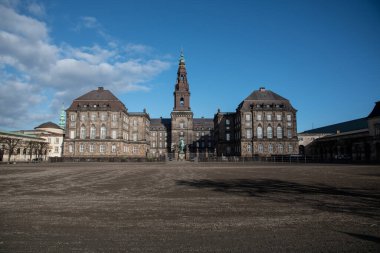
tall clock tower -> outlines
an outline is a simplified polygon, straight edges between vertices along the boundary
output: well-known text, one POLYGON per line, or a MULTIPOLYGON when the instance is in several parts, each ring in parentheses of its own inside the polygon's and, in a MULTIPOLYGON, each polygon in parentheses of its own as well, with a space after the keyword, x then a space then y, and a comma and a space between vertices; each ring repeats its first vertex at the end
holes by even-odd
POLYGON ((174 95, 174 107, 171 113, 171 128, 172 126, 171 137, 172 142, 171 145, 171 152, 178 152, 178 144, 181 139, 183 139, 185 143, 186 147, 185 151, 188 154, 190 150, 189 145, 193 145, 193 113, 190 106, 190 94, 189 85, 187 79, 187 74, 183 52, 181 52, 177 74, 177 78, 173 95, 174 95))

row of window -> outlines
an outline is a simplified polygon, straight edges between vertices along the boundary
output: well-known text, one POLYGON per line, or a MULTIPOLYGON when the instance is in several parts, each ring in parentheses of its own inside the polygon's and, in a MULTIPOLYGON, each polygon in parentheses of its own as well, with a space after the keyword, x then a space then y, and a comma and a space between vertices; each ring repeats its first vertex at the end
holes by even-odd
MULTIPOLYGON (((54 138, 55 142, 53 143, 58 144, 59 144, 59 138, 58 137, 54 138)), ((48 143, 52 143, 52 138, 49 137, 48 139, 47 137, 48 143)))
MULTIPOLYGON (((165 141, 164 146, 162 142, 157 143, 159 144, 158 147, 161 148, 165 147, 166 148, 167 147, 167 143, 165 141)), ((157 144, 156 146, 156 142, 152 142, 152 148, 156 148, 157 144)))
MULTIPOLYGON (((251 121, 251 114, 245 114, 245 120, 247 121, 251 121)), ((276 116, 276 120, 280 121, 282 120, 282 116, 283 115, 279 114, 274 115, 276 116)), ((272 114, 266 114, 266 120, 271 121, 272 119, 272 114)), ((287 114, 286 117, 287 121, 291 121, 292 120, 292 116, 291 114, 287 114)), ((262 114, 257 114, 256 116, 257 120, 262 120, 262 114)), ((227 120, 226 119, 226 123, 227 125, 230 124, 229 119, 227 124, 227 120)))
MULTIPOLYGON (((283 144, 278 144, 277 147, 277 153, 284 153, 284 148, 283 144)), ((261 143, 259 143, 258 146, 258 153, 264 153, 264 145, 261 143)), ((268 153, 274 153, 274 146, 273 144, 269 144, 267 148, 268 153)), ((252 153, 253 152, 251 143, 250 145, 249 143, 247 146, 247 151, 248 153, 252 153)), ((293 146, 294 145, 290 144, 288 146, 288 153, 293 153, 293 146)))
MULTIPOLYGON (((282 127, 278 126, 276 129, 276 130, 277 135, 275 136, 279 139, 282 139, 283 137, 283 132, 282 127)), ((258 128, 257 126, 256 134, 257 138, 262 139, 263 137, 263 129, 260 125, 258 128)), ((273 138, 273 130, 271 126, 268 126, 266 132, 266 137, 270 139, 273 138)), ((252 138, 252 129, 246 129, 246 138, 252 138)), ((289 129, 287 131, 287 136, 288 138, 292 138, 292 131, 293 130, 289 129)))
MULTIPOLYGON (((108 117, 106 113, 102 113, 101 115, 100 113, 100 119, 101 121, 105 121, 109 118, 108 117)), ((96 121, 97 119, 97 115, 96 113, 92 113, 91 115, 90 113, 90 120, 92 121, 96 121)), ((112 122, 117 122, 118 120, 118 114, 112 114, 111 117, 112 122)), ((76 114, 70 114, 70 121, 74 122, 76 119, 76 114)), ((85 114, 81 114, 80 119, 82 121, 86 121, 87 119, 87 115, 85 114)), ((138 121, 136 120, 134 120, 130 123, 134 126, 136 126, 138 125, 138 121)), ((130 122, 129 121, 128 117, 124 116, 122 120, 126 123, 130 122)))
MULTIPOLYGON (((107 145, 102 144, 97 146, 94 144, 90 144, 88 145, 84 144, 80 144, 79 147, 79 152, 82 153, 86 152, 86 151, 91 153, 96 152, 97 147, 100 153, 105 153, 107 150, 107 145)), ((139 152, 139 147, 137 146, 132 146, 131 152, 134 153, 134 154, 139 152)), ((112 153, 116 153, 117 149, 117 147, 114 143, 112 146, 111 144, 111 151, 112 153)), ((74 151, 74 145, 70 144, 68 147, 69 153, 73 153, 74 151)), ((129 152, 129 148, 131 148, 126 145, 123 146, 123 151, 124 153, 128 153, 129 152)))
MULTIPOLYGON (((167 134, 165 131, 163 135, 163 132, 159 132, 158 136, 161 137, 164 135, 166 138, 167 134)), ((152 132, 152 136, 155 137, 156 136, 156 132, 152 132)))
MULTIPOLYGON (((264 137, 263 133, 263 129, 260 125, 256 130, 256 136, 258 139, 262 139, 264 137)), ((266 132, 266 136, 268 139, 272 139, 273 137, 273 130, 271 126, 268 126, 266 132)), ((278 126, 276 129, 276 133, 277 133, 276 137, 279 139, 282 139, 283 137, 283 131, 282 127, 278 126)), ((246 129, 246 138, 252 138, 252 129, 246 129)), ((292 131, 293 130, 289 129, 287 131, 287 136, 288 138, 292 138, 292 131)), ((230 133, 226 133, 226 141, 230 141, 231 139, 231 135, 230 133)), ((235 138, 238 139, 239 139, 238 133, 237 132, 235 138)))
MULTIPOLYGON (((100 129, 100 139, 106 139, 107 135, 107 128, 104 126, 103 125, 100 129)), ((86 139, 87 135, 87 131, 86 127, 82 126, 80 129, 80 139, 86 139)), ((97 130, 95 126, 91 126, 90 129, 90 139, 95 139, 96 137, 96 130, 97 130)), ((113 139, 117 139, 118 137, 118 131, 116 130, 112 130, 111 133, 111 138, 113 139)), ((70 130, 70 139, 75 139, 76 137, 76 131, 74 130, 70 130)), ((137 141, 138 139, 138 135, 137 133, 133 133, 132 135, 132 139, 133 141, 137 141)), ((129 136, 127 132, 123 132, 123 138, 124 140, 128 140, 129 136)))

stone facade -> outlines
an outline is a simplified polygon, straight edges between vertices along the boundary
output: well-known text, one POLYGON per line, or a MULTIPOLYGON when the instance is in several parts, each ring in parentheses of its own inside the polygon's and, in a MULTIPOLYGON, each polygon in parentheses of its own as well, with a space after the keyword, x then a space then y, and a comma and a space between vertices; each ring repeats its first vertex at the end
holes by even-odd
POLYGON ((232 155, 246 157, 276 155, 287 155, 298 154, 298 149, 296 111, 292 106, 288 100, 271 91, 261 88, 255 91, 238 105, 236 112, 223 113, 218 111, 214 118, 215 130, 217 138, 217 151, 218 155, 232 155))
POLYGON ((118 99, 109 91, 99 87, 98 89, 90 92, 74 100, 70 107, 66 111, 66 132, 64 150, 64 157, 76 158, 89 157, 146 157, 150 144, 150 134, 149 130, 150 124, 150 120, 149 116, 145 111, 141 113, 130 113, 122 102, 118 99))

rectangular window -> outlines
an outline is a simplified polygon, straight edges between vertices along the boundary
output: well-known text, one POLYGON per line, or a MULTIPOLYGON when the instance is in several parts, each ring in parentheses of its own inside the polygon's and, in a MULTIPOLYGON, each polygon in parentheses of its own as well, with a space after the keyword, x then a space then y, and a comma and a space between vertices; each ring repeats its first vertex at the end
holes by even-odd
POLYGON ((115 121, 113 122, 117 121, 117 114, 112 114, 112 121, 115 121))
POLYGON ((106 149, 105 150, 105 145, 100 145, 100 152, 103 153, 104 153, 106 149))
POLYGON ((293 153, 293 147, 290 143, 288 147, 288 152, 291 153, 293 153))
POLYGON ((81 121, 85 121, 86 119, 86 115, 85 114, 81 114, 81 121))
POLYGON ((71 114, 70 116, 70 120, 73 121, 75 121, 75 114, 71 114))
POLYGON ((251 121, 251 114, 245 114, 245 117, 246 121, 251 121))
POLYGON ((287 121, 291 121, 291 115, 289 113, 287 116, 287 121))
POLYGON ((228 119, 226 119, 225 123, 227 124, 225 125, 230 125, 230 120, 228 119))
POLYGON ((111 148, 111 152, 114 153, 116 152, 116 145, 112 145, 111 148))
POLYGON ((252 152, 252 148, 251 144, 248 144, 247 147, 247 152, 250 153, 252 152))
POLYGON ((281 114, 277 114, 276 117, 277 120, 280 121, 282 120, 281 114))
POLYGON ((261 121, 262 119, 262 115, 261 114, 257 114, 257 120, 261 121))
POLYGON ((201 132, 201 136, 204 136, 205 133, 203 132, 201 132))
POLYGON ((252 138, 252 129, 246 129, 246 138, 252 138))
POLYGON ((70 139, 75 139, 75 130, 70 130, 70 139))
POLYGON ((162 142, 159 142, 159 148, 162 148, 162 142))
POLYGON ((107 114, 106 113, 102 113, 101 115, 101 119, 102 121, 106 121, 107 119, 107 114))
POLYGON ((133 147, 133 152, 134 154, 138 153, 138 147, 136 146, 133 147))
POLYGON ((112 139, 116 139, 117 137, 117 131, 116 130, 112 130, 112 139))
POLYGON ((97 114, 93 113, 91 115, 91 121, 95 121, 96 119, 96 115, 97 114))
POLYGON ((70 144, 69 147, 69 152, 72 153, 73 151, 73 145, 70 144))
POLYGON ((59 144, 59 138, 55 138, 55 144, 59 144))
POLYGON ((54 149, 54 153, 59 153, 59 147, 55 147, 54 149))
POLYGON ((162 137, 162 132, 161 133, 160 131, 159 136, 162 137))
POLYGON ((152 145, 153 148, 157 147, 156 146, 156 142, 153 142, 152 145))
POLYGON ((135 132, 133 135, 133 141, 137 141, 138 137, 137 139, 137 134, 135 132))
POLYGON ((51 143, 51 138, 48 138, 48 143, 51 143))
POLYGON ((271 121, 271 117, 272 115, 271 114, 267 114, 266 117, 268 121, 271 121))
POLYGON ((208 147, 211 148, 211 142, 208 142, 208 147))
POLYGON ((94 149, 94 144, 90 144, 89 148, 89 152, 92 152, 90 153, 94 152, 95 148, 94 149))
POLYGON ((81 152, 84 152, 84 144, 80 144, 79 151, 79 152, 83 153, 81 152))
POLYGON ((293 130, 289 129, 287 131, 287 136, 288 138, 292 138, 292 131, 293 130))
POLYGON ((127 145, 124 145, 124 153, 127 153, 128 152, 128 148, 127 145))
POLYGON ((199 137, 199 132, 198 133, 197 131, 196 136, 199 137))
POLYGON ((226 133, 226 140, 229 141, 230 141, 230 133, 226 133))

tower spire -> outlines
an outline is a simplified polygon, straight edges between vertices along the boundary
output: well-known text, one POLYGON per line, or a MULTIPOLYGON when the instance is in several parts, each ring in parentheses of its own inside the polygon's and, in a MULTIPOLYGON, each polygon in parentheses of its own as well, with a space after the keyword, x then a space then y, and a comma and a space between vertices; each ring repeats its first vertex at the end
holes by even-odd
POLYGON ((185 63, 185 60, 183 52, 183 48, 181 48, 180 59, 179 58, 180 63, 185 63))
POLYGON ((189 85, 187 79, 187 73, 185 64, 185 60, 182 48, 181 51, 179 60, 179 64, 177 73, 177 77, 174 94, 174 110, 186 111, 190 111, 190 98, 189 85))

